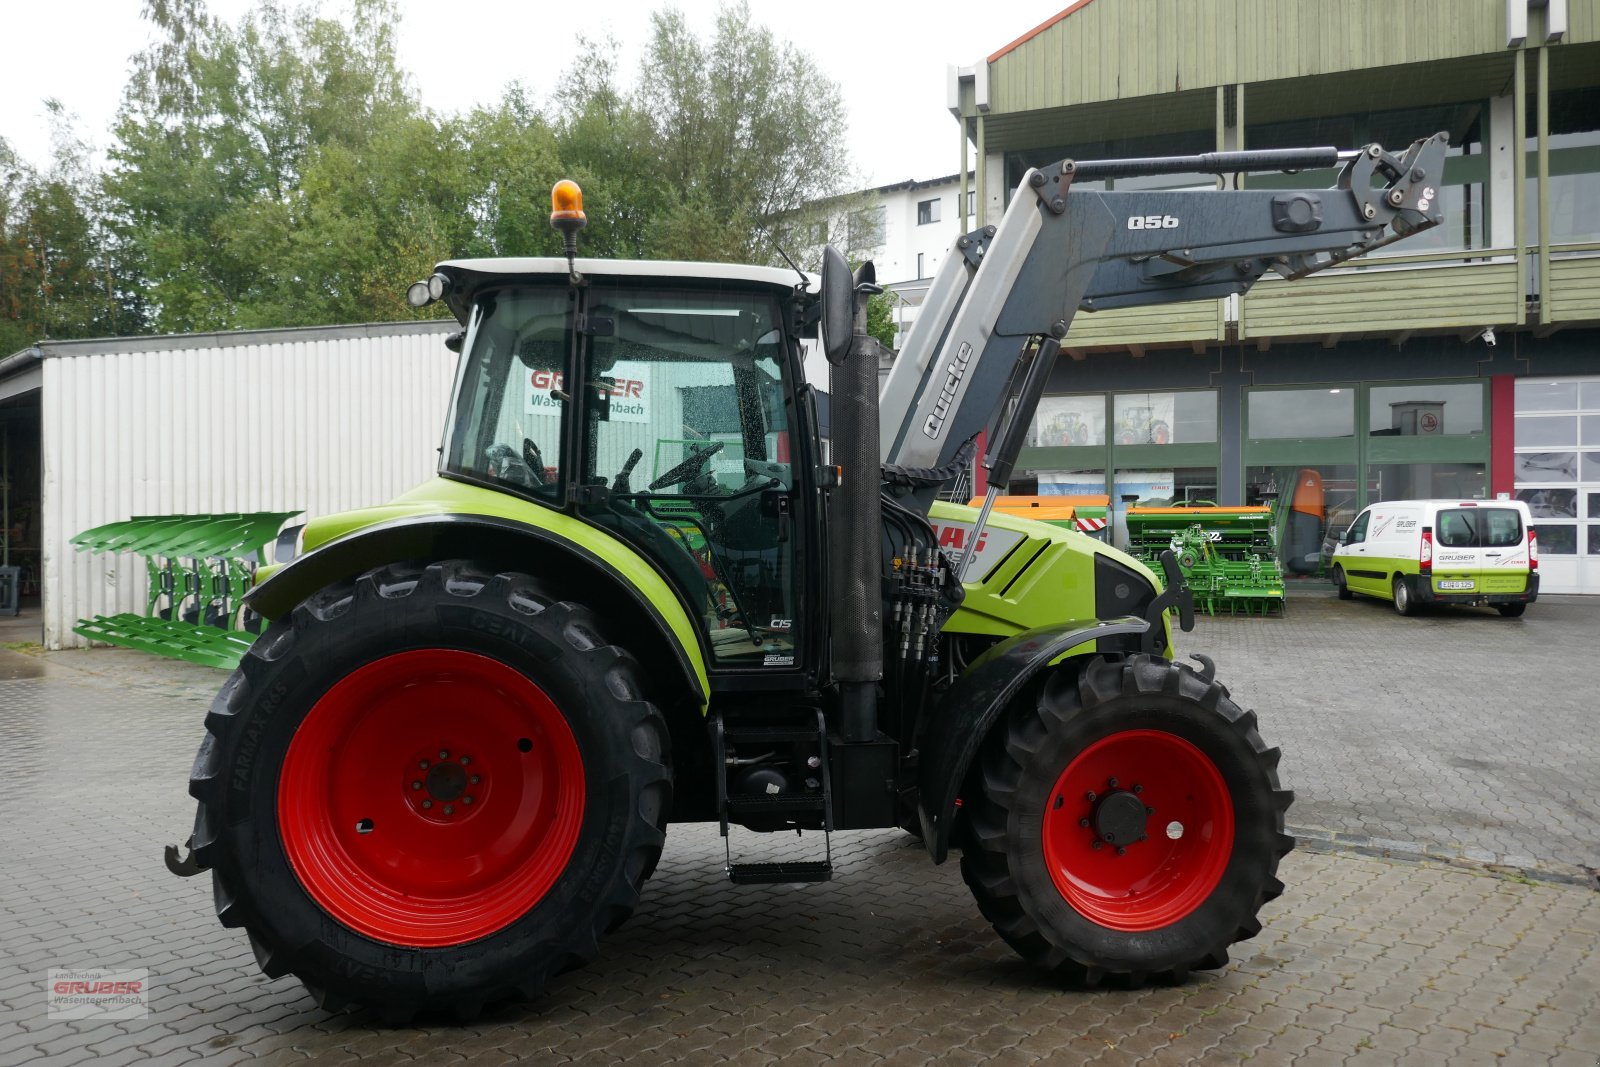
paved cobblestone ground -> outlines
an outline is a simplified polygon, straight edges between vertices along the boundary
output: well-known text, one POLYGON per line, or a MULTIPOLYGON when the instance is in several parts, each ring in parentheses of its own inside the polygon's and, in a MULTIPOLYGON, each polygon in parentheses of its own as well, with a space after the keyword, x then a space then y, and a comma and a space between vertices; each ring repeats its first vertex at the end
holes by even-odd
MULTIPOLYGON (((292 981, 260 977, 243 937, 212 919, 209 879, 175 880, 163 869, 160 847, 186 833, 193 808, 182 787, 218 673, 114 651, 31 657, 0 651, 0 739, 8 754, 0 820, 8 874, 0 884, 0 1065, 237 1062, 503 1063, 958 1063, 1542 1064, 1593 1067, 1600 1062, 1600 893, 1579 886, 1359 855, 1296 851, 1283 864, 1287 893, 1264 911, 1265 930, 1224 970, 1169 989, 1088 992, 1054 987, 1020 964, 980 917, 953 864, 934 869, 911 839, 897 832, 836 834, 837 880, 814 887, 737 887, 721 878, 722 847, 713 827, 675 827, 638 914, 607 942, 601 958, 537 1002, 461 1027, 379 1028, 366 1014, 322 1014, 292 981), (95 1025, 48 1020, 43 999, 47 967, 144 967, 152 973, 150 1018, 95 1025)), ((1213 654, 1240 702, 1258 709, 1300 799, 1290 815, 1307 827, 1387 841, 1525 857, 1537 874, 1596 864, 1594 721, 1580 710, 1600 604, 1542 602, 1520 623, 1472 612, 1401 621, 1376 605, 1297 599, 1287 620, 1205 620, 1183 647, 1213 654)))
POLYGON ((1298 796, 1289 818, 1301 835, 1336 835, 1355 843, 1508 865, 1583 880, 1600 864, 1600 739, 1595 704, 1600 597, 1552 597, 1539 601, 1519 620, 1504 619, 1491 609, 1432 609, 1415 618, 1400 618, 1387 602, 1298 596, 1284 619, 1202 618, 1178 648, 1211 655, 1237 700, 1258 712, 1264 736, 1284 749, 1283 774, 1298 796))

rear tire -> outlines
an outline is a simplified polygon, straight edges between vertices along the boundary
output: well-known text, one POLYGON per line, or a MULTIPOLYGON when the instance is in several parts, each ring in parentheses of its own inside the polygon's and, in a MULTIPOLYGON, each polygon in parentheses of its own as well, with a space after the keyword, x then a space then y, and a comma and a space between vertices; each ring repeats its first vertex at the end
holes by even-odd
POLYGON ((1222 686, 1160 658, 1142 655, 1125 660, 1092 660, 1081 674, 1058 670, 1013 707, 987 739, 963 799, 967 828, 961 870, 984 915, 1023 958, 1073 983, 1179 981, 1190 971, 1223 967, 1231 944, 1259 933, 1258 911, 1284 889, 1275 870, 1294 842, 1284 831, 1284 814, 1294 795, 1278 786, 1279 751, 1264 746, 1253 713, 1240 710, 1222 686), (1102 835, 1131 831, 1113 843, 1102 835))
POLYGON ((1347 601, 1353 599, 1353 593, 1348 587, 1345 575, 1341 567, 1335 566, 1332 574, 1332 578, 1337 594, 1338 599, 1347 601))
POLYGON ((1395 610, 1399 615, 1409 617, 1415 613, 1415 604, 1409 584, 1402 575, 1397 575, 1393 578, 1392 587, 1392 595, 1395 610))
POLYGON ((197 860, 211 869, 218 916, 226 927, 245 927, 260 967, 270 978, 293 972, 326 1010, 365 1004, 393 1023, 423 1011, 470 1019, 488 1004, 537 996, 551 978, 594 957, 598 938, 626 920, 660 854, 671 796, 670 743, 662 714, 644 698, 641 670, 630 654, 605 642, 591 610, 555 600, 527 575, 491 573, 459 560, 426 567, 386 566, 320 592, 265 631, 214 700, 189 787, 198 804, 194 837, 197 860))
POLYGON ((1519 618, 1523 616, 1527 607, 1526 603, 1517 602, 1497 605, 1497 609, 1502 616, 1508 618, 1519 618))

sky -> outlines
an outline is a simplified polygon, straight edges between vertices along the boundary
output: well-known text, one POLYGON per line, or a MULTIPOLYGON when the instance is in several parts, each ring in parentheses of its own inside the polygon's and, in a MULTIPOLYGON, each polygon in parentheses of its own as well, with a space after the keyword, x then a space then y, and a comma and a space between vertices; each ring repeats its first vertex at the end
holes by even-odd
MULTIPOLYGON (((959 171, 959 128, 947 108, 947 65, 969 66, 1059 12, 1067 0, 1007 5, 999 13, 985 5, 935 0, 846 3, 839 0, 749 0, 753 19, 808 54, 838 84, 850 118, 849 140, 859 188, 948 175, 959 171), (969 25, 981 10, 983 26, 969 25)), ((649 13, 669 0, 585 0, 571 4, 542 0, 400 0, 399 55, 424 103, 440 113, 458 112, 497 99, 508 82, 520 79, 542 100, 569 61, 577 34, 621 41, 626 71, 647 34, 649 13)), ((0 134, 24 160, 39 165, 49 158, 49 137, 42 100, 53 96, 79 117, 78 134, 104 153, 132 55, 151 41, 151 27, 140 18, 141 0, 0 0, 5 37, 28 47, 9 47, 0 72, 0 134)), ((676 0, 698 35, 710 35, 717 6, 704 0, 676 0)), ((253 5, 252 0, 206 0, 211 13, 232 23, 253 5)), ((313 2, 324 14, 337 15, 346 9, 342 0, 313 2)))

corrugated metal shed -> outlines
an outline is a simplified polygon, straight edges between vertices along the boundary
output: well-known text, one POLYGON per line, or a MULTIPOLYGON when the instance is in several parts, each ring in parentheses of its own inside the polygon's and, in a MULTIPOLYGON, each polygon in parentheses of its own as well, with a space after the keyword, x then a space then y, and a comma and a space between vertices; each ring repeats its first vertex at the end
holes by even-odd
POLYGON ((205 334, 40 344, 35 351, 41 376, 44 639, 50 649, 84 644, 71 628, 83 616, 143 610, 146 570, 136 557, 91 556, 74 550, 67 539, 88 527, 135 515, 304 509, 321 514, 382 502, 433 474, 456 358, 442 343, 456 323, 445 321, 205 334))

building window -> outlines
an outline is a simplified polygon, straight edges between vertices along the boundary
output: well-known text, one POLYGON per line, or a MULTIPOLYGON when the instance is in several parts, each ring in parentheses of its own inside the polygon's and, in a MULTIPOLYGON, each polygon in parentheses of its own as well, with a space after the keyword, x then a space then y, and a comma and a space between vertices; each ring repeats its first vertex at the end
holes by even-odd
MULTIPOLYGON (((1551 244, 1600 241, 1600 113, 1600 86, 1550 92, 1548 209, 1551 244)), ((1538 219, 1537 138, 1530 135, 1526 142, 1527 159, 1525 237, 1529 244, 1539 241, 1538 219)))
POLYGON ((975 215, 975 190, 968 190, 967 197, 967 215, 970 217, 975 215))
MULTIPOLYGON (((1413 256, 1429 252, 1474 250, 1490 247, 1486 199, 1489 170, 1485 144, 1488 104, 1481 100, 1440 105, 1351 112, 1248 126, 1244 143, 1255 150, 1321 145, 1352 147, 1377 142, 1392 151, 1403 151, 1413 140, 1443 130, 1451 132, 1438 200, 1445 222, 1377 255, 1413 256)), ((1338 171, 1328 169, 1286 174, 1251 175, 1247 186, 1254 189, 1326 188, 1332 185, 1338 171)))
POLYGON ((1245 473, 1246 504, 1271 503, 1277 517, 1279 556, 1288 579, 1325 579, 1327 563, 1340 534, 1347 529, 1358 513, 1358 471, 1355 464, 1315 463, 1303 464, 1248 466, 1245 473))
POLYGON ((1249 392, 1247 405, 1248 437, 1254 440, 1348 438, 1354 435, 1356 389, 1347 385, 1305 389, 1254 389, 1249 392))
POLYGON ((1482 434, 1484 427, 1484 385, 1480 382, 1443 383, 1429 382, 1411 385, 1371 387, 1369 395, 1369 436, 1405 436, 1432 437, 1482 434))
POLYGON ((938 197, 930 200, 920 201, 917 205, 917 225, 935 224, 941 221, 941 201, 938 197))
POLYGON ((1217 467, 1194 467, 1159 470, 1116 470, 1114 477, 1114 496, 1119 503, 1124 496, 1138 495, 1137 507, 1162 507, 1202 502, 1215 503, 1218 495, 1217 467))
POLYGON ((918 252, 916 259, 916 276, 919 280, 926 277, 925 268, 925 253, 918 252))
POLYGON ((1043 397, 1037 407, 1030 442, 1034 447, 1068 447, 1105 445, 1106 407, 1104 393, 1087 395, 1043 397))
POLYGON ((1113 408, 1114 442, 1120 445, 1213 443, 1217 441, 1217 404, 1215 391, 1203 391, 1148 393, 1120 393, 1115 395, 1113 408))

